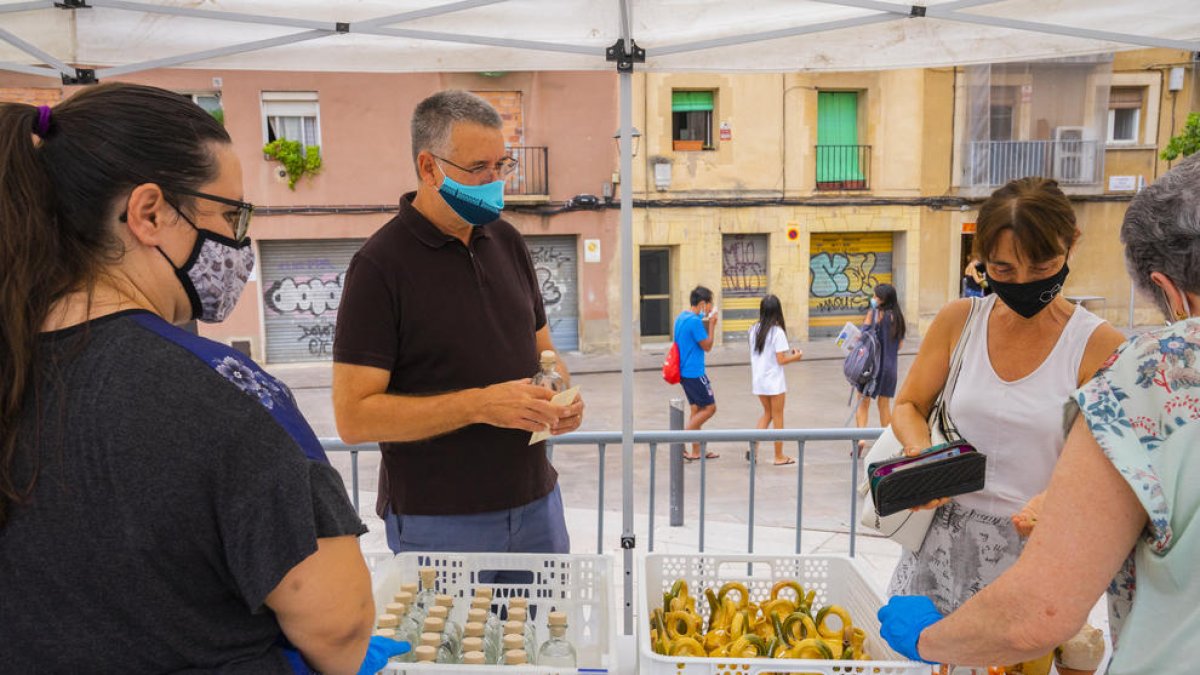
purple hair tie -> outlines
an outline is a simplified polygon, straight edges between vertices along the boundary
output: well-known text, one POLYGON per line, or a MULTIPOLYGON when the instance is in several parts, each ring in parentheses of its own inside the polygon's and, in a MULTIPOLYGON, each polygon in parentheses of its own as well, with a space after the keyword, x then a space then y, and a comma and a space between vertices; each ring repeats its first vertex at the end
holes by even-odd
POLYGON ((51 108, 45 105, 37 106, 38 114, 38 118, 35 127, 35 133, 40 137, 45 137, 49 131, 51 112, 51 108))

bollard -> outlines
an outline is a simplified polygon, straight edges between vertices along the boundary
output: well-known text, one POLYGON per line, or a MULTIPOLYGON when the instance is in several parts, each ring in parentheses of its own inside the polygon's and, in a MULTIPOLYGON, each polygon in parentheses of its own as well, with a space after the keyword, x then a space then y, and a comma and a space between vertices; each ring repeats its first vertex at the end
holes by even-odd
MULTIPOLYGON (((677 527, 684 525, 684 454, 685 444, 673 442, 670 446, 670 481, 669 485, 670 519, 670 526, 677 527)), ((683 430, 685 423, 683 399, 674 398, 669 401, 669 430, 683 430)))

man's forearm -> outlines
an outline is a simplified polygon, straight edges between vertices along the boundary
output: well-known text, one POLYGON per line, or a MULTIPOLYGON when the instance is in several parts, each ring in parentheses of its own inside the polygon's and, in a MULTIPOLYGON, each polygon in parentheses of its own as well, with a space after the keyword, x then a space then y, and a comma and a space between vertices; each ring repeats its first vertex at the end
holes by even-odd
POLYGON ((450 393, 426 396, 400 395, 383 393, 371 395, 356 402, 350 423, 338 426, 343 439, 350 443, 379 442, 407 442, 423 440, 446 434, 476 422, 478 389, 468 389, 450 393))

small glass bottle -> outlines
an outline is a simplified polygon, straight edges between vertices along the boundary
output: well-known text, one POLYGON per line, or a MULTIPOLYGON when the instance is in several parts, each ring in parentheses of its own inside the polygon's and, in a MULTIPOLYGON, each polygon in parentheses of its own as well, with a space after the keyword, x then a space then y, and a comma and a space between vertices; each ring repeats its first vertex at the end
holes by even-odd
POLYGON ((464 624, 464 637, 477 637, 481 638, 484 644, 484 650, 485 654, 494 655, 499 646, 499 637, 494 633, 488 633, 486 626, 487 615, 485 611, 479 608, 474 608, 468 611, 468 619, 466 624, 464 624))
POLYGON ((441 619, 443 623, 443 628, 442 632, 451 643, 456 655, 461 655, 462 628, 458 624, 451 621, 448 617, 448 609, 440 604, 430 608, 429 617, 441 619))
POLYGON ((401 616, 400 612, 398 608, 403 603, 396 602, 387 603, 384 607, 384 613, 397 617, 397 619, 401 616))
POLYGON ((528 655, 536 655, 539 643, 537 639, 536 629, 533 623, 528 621, 527 610, 525 607, 514 607, 510 604, 508 615, 510 621, 516 621, 523 624, 523 634, 526 646, 524 648, 528 655))
POLYGON ((444 617, 446 624, 446 632, 451 635, 460 645, 464 634, 462 625, 449 617, 453 610, 454 598, 449 595, 442 594, 437 596, 435 600, 437 606, 445 609, 447 615, 444 617))
MULTIPOLYGON (((393 628, 378 628, 372 635, 395 640, 402 640, 393 628)), ((395 656, 389 659, 389 662, 398 663, 403 663, 410 662, 412 658, 411 650, 402 655, 395 656)))
POLYGON ((577 664, 577 654, 575 648, 565 637, 567 628, 567 618, 565 613, 556 611, 549 614, 548 619, 548 626, 549 638, 539 649, 536 660, 539 665, 547 666, 575 668, 577 664))
POLYGON ((485 636, 498 644, 503 636, 501 621, 497 615, 491 611, 491 599, 486 597, 480 597, 477 590, 477 595, 472 601, 471 610, 480 610, 485 613, 485 617, 483 621, 485 629, 485 636))
POLYGON ((484 646, 483 639, 478 637, 466 637, 463 639, 462 650, 464 655, 469 652, 474 651, 484 652, 484 646))
POLYGON ((415 649, 415 658, 417 663, 436 663, 437 651, 435 647, 421 645, 415 649))
POLYGON ((479 651, 471 651, 464 654, 462 663, 465 665, 486 665, 486 657, 484 653, 479 651))
POLYGON ((523 651, 524 641, 523 635, 515 634, 506 635, 503 640, 502 647, 495 663, 500 664, 505 663, 505 655, 510 651, 523 651))
POLYGON ((532 382, 533 385, 547 388, 556 393, 562 391, 566 388, 565 382, 556 369, 557 363, 557 354, 552 350, 546 350, 541 352, 540 359, 540 371, 533 377, 532 382))
POLYGON ((528 664, 527 654, 524 650, 518 649, 510 650, 505 653, 505 665, 524 665, 528 664))
MULTIPOLYGON (((373 635, 386 637, 392 639, 403 641, 412 642, 410 638, 402 634, 400 628, 400 619, 395 615, 391 613, 380 614, 377 620, 377 629, 373 635)), ((403 661, 402 657, 394 657, 391 661, 403 661)))
POLYGON ((437 593, 436 586, 436 569, 427 567, 421 568, 419 574, 421 582, 421 589, 415 599, 416 604, 423 616, 427 614, 430 607, 435 606, 437 593))
POLYGON ((379 629, 390 629, 397 630, 399 623, 398 617, 396 615, 389 613, 385 613, 378 616, 376 626, 379 629))
MULTIPOLYGON (((421 626, 415 622, 411 616, 407 612, 407 608, 404 603, 393 603, 399 606, 396 609, 400 612, 396 629, 396 639, 408 642, 412 645, 416 645, 419 641, 421 630, 421 626)), ((394 661, 407 662, 411 662, 415 656, 411 650, 410 651, 393 659, 394 661)))
POLYGON ((460 655, 459 648, 448 635, 444 633, 445 624, 443 619, 432 614, 425 620, 421 637, 422 644, 427 644, 430 636, 433 636, 436 640, 437 654, 436 659, 438 663, 457 663, 460 655))

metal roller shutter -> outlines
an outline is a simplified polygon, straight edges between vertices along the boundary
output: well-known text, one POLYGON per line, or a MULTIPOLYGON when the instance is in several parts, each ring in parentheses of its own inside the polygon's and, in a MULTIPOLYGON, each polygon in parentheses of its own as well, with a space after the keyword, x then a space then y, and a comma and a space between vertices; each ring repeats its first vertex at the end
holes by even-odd
POLYGON ((848 232, 848 233, 811 234, 810 266, 809 338, 835 337, 846 322, 860 323, 867 311, 876 285, 880 283, 892 283, 893 232, 848 232))
POLYGON ((724 341, 747 340, 749 328, 758 320, 760 301, 767 292, 769 235, 737 235, 723 235, 722 244, 722 296, 720 300, 721 322, 724 341))
POLYGON ((542 296, 552 339, 558 351, 575 351, 579 350, 578 252, 576 236, 529 236, 525 238, 534 266, 542 296))
POLYGON ((334 332, 345 272, 352 257, 366 241, 359 239, 339 240, 261 241, 259 247, 261 260, 259 273, 262 280, 267 362, 331 361, 334 332))

